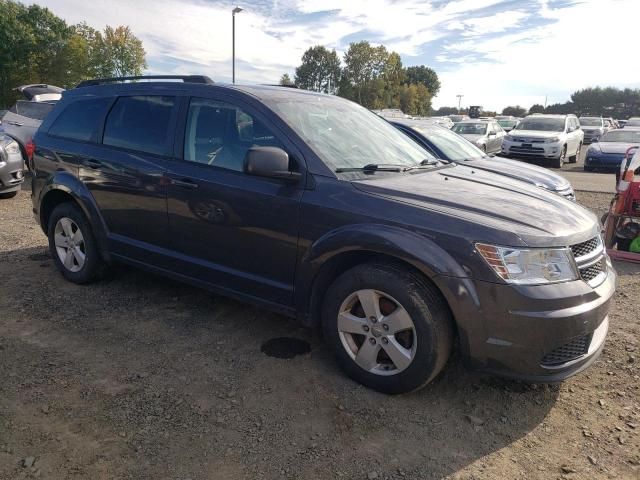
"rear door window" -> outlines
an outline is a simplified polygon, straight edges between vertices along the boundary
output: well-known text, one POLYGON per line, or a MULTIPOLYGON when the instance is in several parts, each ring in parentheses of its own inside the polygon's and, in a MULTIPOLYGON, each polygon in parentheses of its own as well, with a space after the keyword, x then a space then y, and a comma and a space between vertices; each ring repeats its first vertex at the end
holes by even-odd
POLYGON ((90 142, 98 142, 98 135, 108 108, 112 102, 112 98, 94 98, 96 99, 80 100, 69 104, 57 118, 49 130, 49 135, 74 140, 90 142))
POLYGON ((159 155, 170 155, 174 136, 171 130, 172 119, 176 104, 176 99, 172 96, 130 96, 118 98, 107 118, 104 129, 103 144, 127 149, 159 155))

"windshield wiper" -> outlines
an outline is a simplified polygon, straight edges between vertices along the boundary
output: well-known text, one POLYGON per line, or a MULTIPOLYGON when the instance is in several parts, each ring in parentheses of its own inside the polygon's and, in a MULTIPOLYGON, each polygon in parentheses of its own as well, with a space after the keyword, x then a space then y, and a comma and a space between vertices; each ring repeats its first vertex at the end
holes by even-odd
POLYGON ((362 167, 345 167, 336 169, 335 172, 338 173, 353 172, 357 171, 372 172, 380 171, 389 172, 404 172, 406 167, 404 165, 386 164, 368 164, 362 167))
POLYGON ((405 167, 403 171, 409 171, 417 169, 424 169, 433 167, 442 164, 443 162, 442 160, 434 159, 426 159, 422 161, 421 160, 420 164, 413 166, 405 167))

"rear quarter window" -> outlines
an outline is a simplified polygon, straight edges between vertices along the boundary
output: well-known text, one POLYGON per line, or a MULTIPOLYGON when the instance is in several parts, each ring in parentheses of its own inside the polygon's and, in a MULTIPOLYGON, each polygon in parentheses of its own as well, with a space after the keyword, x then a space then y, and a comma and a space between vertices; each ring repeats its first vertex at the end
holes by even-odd
POLYGON ((108 108, 112 101, 112 98, 97 98, 93 99, 81 100, 72 103, 67 106, 56 119, 48 131, 49 135, 68 139, 95 143, 99 141, 98 135, 108 108))
POLYGON ((127 149, 159 155, 170 155, 173 135, 170 131, 170 125, 175 105, 175 97, 169 96, 131 96, 118 98, 107 118, 104 129, 103 144, 127 149))

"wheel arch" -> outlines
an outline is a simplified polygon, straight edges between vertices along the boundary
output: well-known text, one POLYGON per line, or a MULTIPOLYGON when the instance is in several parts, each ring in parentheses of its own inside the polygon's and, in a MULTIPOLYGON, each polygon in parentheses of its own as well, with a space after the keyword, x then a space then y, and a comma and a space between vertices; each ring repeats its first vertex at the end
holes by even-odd
POLYGON ((381 225, 358 225, 341 228, 325 235, 316 241, 303 256, 296 285, 296 305, 302 321, 305 325, 312 326, 319 324, 322 301, 327 290, 333 281, 344 272, 357 265, 368 262, 380 261, 402 266, 417 274, 436 288, 453 314, 449 299, 453 297, 442 291, 449 284, 439 281, 439 275, 458 277, 466 277, 465 272, 452 257, 432 240, 423 235, 396 227, 381 225))
POLYGON ((85 186, 71 174, 67 172, 60 172, 51 179, 42 189, 39 195, 38 207, 38 218, 41 228, 46 236, 48 233, 48 225, 51 214, 58 205, 69 202, 74 204, 79 207, 87 219, 96 238, 101 256, 108 261, 108 253, 106 231, 106 227, 92 196, 85 186))

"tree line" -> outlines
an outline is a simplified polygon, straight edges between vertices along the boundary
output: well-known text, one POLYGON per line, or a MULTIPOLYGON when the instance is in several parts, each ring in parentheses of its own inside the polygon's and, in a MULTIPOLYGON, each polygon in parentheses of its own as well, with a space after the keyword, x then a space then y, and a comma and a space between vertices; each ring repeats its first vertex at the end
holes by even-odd
POLYGON ((46 8, 35 5, 26 6, 13 0, 0 0, 0 106, 9 106, 16 100, 16 94, 13 89, 22 84, 43 83, 69 88, 88 78, 134 75, 140 75, 147 66, 142 43, 127 26, 107 27, 101 32, 84 23, 69 25, 46 8))
POLYGON ((440 82, 435 71, 423 65, 404 68, 400 56, 397 52, 389 52, 384 45, 372 46, 368 41, 352 42, 341 60, 335 50, 329 50, 323 46, 312 46, 304 52, 300 64, 296 69, 293 81, 286 73, 280 78, 281 85, 295 85, 300 88, 337 95, 357 102, 369 109, 398 108, 407 114, 425 116, 431 114, 431 100, 440 90, 440 82))
MULTIPOLYGON (((546 106, 539 104, 532 105, 528 110, 518 105, 505 107, 502 111, 502 115, 508 115, 518 117, 522 117, 528 114, 538 113, 557 114, 575 114, 579 116, 597 116, 610 117, 618 119, 627 119, 634 116, 640 116, 640 89, 621 89, 614 87, 589 87, 575 92, 570 96, 571 100, 564 103, 557 103, 546 106)), ((437 115, 447 115, 460 113, 467 114, 466 108, 459 112, 457 107, 441 107, 433 113, 437 115)))

